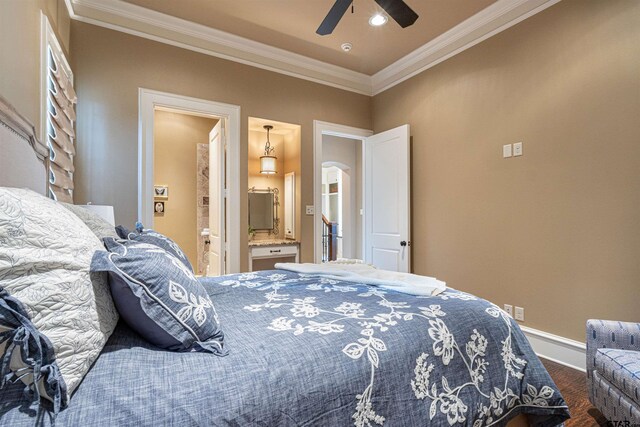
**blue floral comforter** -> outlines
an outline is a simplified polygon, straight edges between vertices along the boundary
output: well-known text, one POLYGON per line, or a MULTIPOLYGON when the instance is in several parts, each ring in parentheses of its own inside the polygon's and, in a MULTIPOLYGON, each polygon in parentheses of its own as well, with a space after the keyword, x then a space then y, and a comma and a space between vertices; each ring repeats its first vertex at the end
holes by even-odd
MULTIPOLYGON (((66 408, 59 414, 56 424, 62 426, 294 426, 502 426, 521 412, 527 414, 535 426, 556 426, 569 417, 568 406, 515 322, 492 303, 466 293, 450 290, 434 297, 417 297, 368 286, 281 271, 270 271, 202 279, 217 309, 230 353, 226 358, 202 353, 173 353, 153 347, 121 323, 66 408)), ((16 386, 0 392, 0 425, 33 425, 37 413, 22 396, 22 387, 16 386)))

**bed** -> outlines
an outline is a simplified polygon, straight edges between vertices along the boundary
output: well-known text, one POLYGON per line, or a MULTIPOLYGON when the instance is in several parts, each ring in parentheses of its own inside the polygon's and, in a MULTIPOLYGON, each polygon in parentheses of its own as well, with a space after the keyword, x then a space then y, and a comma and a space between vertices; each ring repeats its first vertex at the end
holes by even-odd
MULTIPOLYGON (((121 320, 70 400, 68 407, 52 418, 48 402, 33 402, 23 395, 24 385, 14 381, 0 390, 0 425, 17 426, 46 425, 75 426, 99 425, 120 426, 348 426, 501 426, 525 422, 538 426, 558 426, 569 417, 568 406, 515 322, 494 304, 472 295, 451 289, 434 296, 416 296, 363 284, 279 270, 200 279, 215 305, 229 353, 224 358, 206 353, 171 352, 152 346, 121 320)), ((39 142, 20 125, 20 131, 2 135, 0 149, 30 141, 31 153, 16 153, 11 162, 6 162, 0 186, 31 186, 42 192, 47 175, 37 176, 46 159, 33 154, 39 142), (12 165, 29 171, 29 182, 8 181, 12 165)), ((4 115, 5 128, 24 122, 4 115)))

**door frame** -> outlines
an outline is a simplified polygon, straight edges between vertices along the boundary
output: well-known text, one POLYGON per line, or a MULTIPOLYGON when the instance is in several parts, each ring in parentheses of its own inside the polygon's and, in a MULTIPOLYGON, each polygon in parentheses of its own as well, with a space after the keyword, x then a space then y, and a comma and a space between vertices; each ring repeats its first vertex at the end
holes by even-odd
MULTIPOLYGON (((366 138, 373 135, 373 131, 368 129, 359 128, 322 121, 314 120, 313 125, 313 153, 314 177, 313 181, 314 197, 314 213, 313 217, 314 227, 314 262, 321 263, 322 259, 322 241, 321 237, 322 231, 322 140, 323 135, 329 135, 347 138, 361 141, 362 145, 362 161, 364 162, 365 142, 366 138)), ((361 221, 363 229, 362 237, 363 241, 359 242, 364 252, 365 242, 364 227, 366 211, 365 210, 361 221)), ((364 183, 364 163, 361 172, 359 185, 363 187, 364 183)), ((364 201, 366 196, 362 190, 362 202, 363 210, 365 205, 364 201)))
POLYGON ((228 187, 226 194, 227 200, 227 207, 225 212, 228 238, 227 243, 229 261, 227 274, 240 272, 241 237, 240 204, 240 133, 241 121, 240 106, 152 90, 139 87, 138 102, 138 219, 149 228, 153 228, 154 142, 153 134, 154 128, 154 111, 158 108, 173 110, 181 113, 223 119, 227 120, 227 147, 226 176, 228 187))

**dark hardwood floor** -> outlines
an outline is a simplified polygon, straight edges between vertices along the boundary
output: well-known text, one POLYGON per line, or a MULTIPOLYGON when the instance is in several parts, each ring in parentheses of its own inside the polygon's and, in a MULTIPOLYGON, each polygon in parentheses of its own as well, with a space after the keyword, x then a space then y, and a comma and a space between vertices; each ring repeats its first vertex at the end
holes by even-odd
POLYGON ((571 413, 572 418, 565 423, 566 427, 580 427, 607 426, 606 420, 598 410, 592 406, 588 399, 588 395, 586 383, 586 374, 582 372, 542 358, 541 360, 559 389, 568 405, 571 413))

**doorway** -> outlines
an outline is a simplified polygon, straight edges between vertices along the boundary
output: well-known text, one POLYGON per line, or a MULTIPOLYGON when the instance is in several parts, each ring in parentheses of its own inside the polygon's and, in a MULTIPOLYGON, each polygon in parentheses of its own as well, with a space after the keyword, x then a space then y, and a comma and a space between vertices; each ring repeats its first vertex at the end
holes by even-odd
MULTIPOLYGON (((209 133, 209 156, 219 167, 213 169, 220 174, 209 175, 209 253, 216 256, 209 257, 209 270, 212 275, 240 272, 240 181, 239 177, 240 163, 240 107, 232 105, 140 88, 139 93, 138 208, 138 219, 148 228, 156 227, 156 217, 154 211, 158 210, 155 191, 165 183, 155 181, 154 142, 155 117, 156 111, 161 111, 206 118, 216 121, 217 132, 209 133)), ((173 194, 169 186, 164 204, 168 208, 173 194)), ((202 204, 207 200, 202 199, 202 204)))
POLYGON ((217 173, 210 166, 209 134, 219 121, 219 118, 187 114, 159 107, 154 114, 154 229, 175 241, 185 253, 197 275, 209 275, 210 226, 209 221, 209 175, 217 173))
POLYGON ((344 181, 348 180, 347 168, 341 167, 330 162, 323 162, 322 169, 322 219, 323 223, 322 242, 322 262, 334 261, 345 257, 343 243, 345 232, 350 231, 349 227, 344 227, 343 216, 349 216, 349 208, 345 206, 345 202, 348 202, 348 196, 345 196, 345 189, 351 187, 344 181))
POLYGON ((364 240, 363 229, 364 225, 363 204, 363 141, 374 132, 369 130, 318 121, 314 121, 314 259, 316 263, 331 261, 339 258, 364 259, 364 240))
POLYGON ((322 191, 322 220, 323 224, 322 239, 322 262, 333 261, 343 258, 352 259, 362 259, 362 164, 361 141, 327 135, 323 135, 322 191))
POLYGON ((247 177, 248 189, 247 195, 248 207, 248 258, 250 271, 269 270, 274 269, 274 265, 279 262, 294 262, 299 259, 299 248, 301 216, 300 203, 302 191, 301 140, 301 125, 277 121, 265 118, 248 117, 247 177))
POLYGON ((346 256, 344 237, 349 216, 345 217, 345 188, 339 181, 350 181, 350 187, 361 193, 358 209, 348 208, 350 214, 356 213, 355 227, 349 226, 362 234, 356 240, 355 250, 356 258, 385 270, 405 272, 411 271, 410 188, 410 126, 404 125, 373 135, 372 131, 324 122, 314 121, 314 205, 306 210, 314 214, 314 258, 316 263, 327 262, 338 258, 340 248, 346 256), (357 173, 345 174, 351 168, 344 166, 354 144, 360 150, 356 156, 359 161, 357 173), (342 223, 342 230, 333 215, 333 210, 342 223), (334 165, 339 171, 329 172, 334 165), (334 147, 329 144, 337 137, 334 147), (323 171, 326 175, 323 188, 323 171), (331 221, 323 212, 333 217, 331 221))

